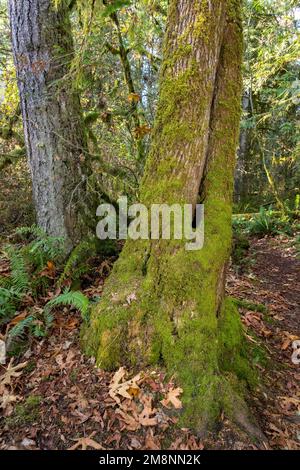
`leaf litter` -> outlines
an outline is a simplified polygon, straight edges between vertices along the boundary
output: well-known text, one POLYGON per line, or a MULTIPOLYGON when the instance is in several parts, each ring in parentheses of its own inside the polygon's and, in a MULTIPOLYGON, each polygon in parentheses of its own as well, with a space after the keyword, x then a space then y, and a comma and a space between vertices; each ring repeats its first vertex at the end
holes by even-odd
MULTIPOLYGON (((56 312, 52 335, 40 341, 32 341, 23 356, 0 366, 0 449, 97 449, 151 449, 200 450, 204 448, 221 449, 256 449, 255 445, 222 414, 218 432, 211 433, 204 441, 187 429, 178 426, 184 391, 176 383, 176 377, 168 379, 164 370, 145 370, 135 373, 123 367, 113 373, 109 373, 95 367, 94 359, 83 357, 79 345, 80 314, 67 308, 56 312), (38 403, 33 421, 30 416, 16 426, 18 407, 34 400, 38 403)), ((253 276, 248 273, 238 273, 233 269, 229 271, 227 290, 231 296, 266 305, 268 311, 267 315, 244 308, 240 309, 246 336, 254 346, 264 345, 272 365, 271 367, 256 363, 265 380, 251 397, 252 409, 268 439, 267 448, 299 449, 300 400, 298 384, 300 377, 299 366, 291 362, 293 340, 300 338, 296 312, 299 290, 297 276, 299 264, 285 239, 252 240, 249 257, 255 253, 256 261, 251 267, 253 276), (290 284, 282 285, 281 280, 286 273, 290 284), (268 262, 268 270, 264 269, 268 262)), ((84 292, 92 298, 101 294, 104 279, 95 276, 84 292)), ((24 312, 17 312, 21 319, 24 312)), ((135 301, 133 296, 127 301, 135 301)))

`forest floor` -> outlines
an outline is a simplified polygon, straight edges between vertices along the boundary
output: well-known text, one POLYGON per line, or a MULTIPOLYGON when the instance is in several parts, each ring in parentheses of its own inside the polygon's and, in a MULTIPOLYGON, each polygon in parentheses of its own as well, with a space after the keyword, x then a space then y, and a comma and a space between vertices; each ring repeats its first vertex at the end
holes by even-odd
MULTIPOLYGON (((141 371, 137 376, 122 368, 115 373, 108 373, 96 368, 92 360, 82 355, 79 343, 80 316, 73 310, 65 309, 57 310, 54 328, 50 336, 41 341, 33 340, 24 355, 0 368, 0 383, 5 383, 6 397, 2 398, 2 408, 0 420, 0 449, 188 449, 257 449, 250 438, 222 416, 215 431, 204 440, 195 435, 187 429, 178 429, 175 410, 181 407, 181 392, 172 381, 166 379, 164 371, 158 370, 141 371)), ((227 288, 229 295, 252 303, 265 305, 268 310, 258 311, 245 307, 239 309, 248 340, 258 347, 258 356, 261 344, 265 352, 263 361, 258 357, 257 364, 261 378, 260 386, 249 395, 249 405, 266 438, 260 447, 268 449, 300 449, 300 400, 299 389, 300 369, 292 361, 292 342, 300 337, 299 322, 300 288, 299 282, 300 260, 296 258, 296 252, 292 239, 280 237, 253 239, 242 269, 233 265, 229 271, 227 288)), ((100 266, 95 263, 95 275, 91 284, 84 291, 88 296, 101 295, 104 279, 103 272, 109 272, 110 260, 105 260, 100 266)), ((0 270, 6 270, 6 266, 0 266, 0 270)))

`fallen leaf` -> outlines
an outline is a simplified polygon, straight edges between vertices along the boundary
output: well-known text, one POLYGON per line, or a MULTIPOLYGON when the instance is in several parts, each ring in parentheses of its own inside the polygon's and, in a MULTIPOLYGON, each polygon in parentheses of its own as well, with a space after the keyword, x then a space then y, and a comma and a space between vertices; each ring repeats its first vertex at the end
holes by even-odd
POLYGON ((159 439, 154 436, 153 433, 153 429, 149 429, 146 436, 144 449, 147 450, 161 450, 159 439))
POLYGON ((127 98, 129 103, 138 103, 140 100, 140 95, 136 93, 130 93, 127 98))
POLYGON ((284 339, 286 340, 282 343, 281 348, 281 350, 285 351, 286 350, 287 350, 291 343, 291 341, 288 337, 288 339, 284 339))
POLYGON ((82 450, 86 450, 88 446, 96 450, 106 450, 103 446, 91 438, 95 435, 95 432, 93 432, 89 437, 76 439, 77 440, 73 439, 77 442, 72 446, 66 450, 77 450, 80 446, 82 450))
POLYGON ((121 409, 119 408, 116 413, 117 415, 121 416, 122 421, 125 423, 125 426, 128 431, 135 431, 139 429, 140 427, 140 423, 133 417, 132 416, 121 409))
POLYGON ((120 382, 126 375, 126 371, 122 366, 115 374, 110 384, 109 389, 109 394, 112 399, 119 405, 121 404, 120 396, 124 398, 131 399, 138 395, 140 391, 140 386, 136 383, 141 380, 141 374, 136 375, 135 377, 130 380, 125 381, 120 383, 120 382))
POLYGON ((153 417, 152 415, 156 414, 157 410, 152 408, 152 398, 149 396, 144 395, 141 400, 144 406, 142 413, 139 416, 139 423, 143 426, 154 426, 158 424, 158 421, 156 416, 153 417))
POLYGON ((15 365, 17 366, 12 366, 13 362, 14 359, 12 358, 9 363, 4 373, 0 378, 0 384, 3 385, 10 385, 11 383, 11 379, 19 377, 22 373, 22 369, 27 365, 27 362, 22 363, 15 365))
POLYGON ((13 318, 9 323, 10 326, 13 326, 17 324, 25 318, 27 317, 28 313, 25 311, 18 315, 13 318))
POLYGON ((174 407, 176 409, 180 409, 182 408, 182 404, 180 400, 179 401, 178 396, 182 394, 183 390, 180 388, 175 388, 177 389, 172 389, 168 391, 167 397, 165 399, 161 400, 161 403, 167 408, 169 408, 169 403, 171 403, 174 407))
POLYGON ((4 410, 8 408, 11 404, 17 401, 20 397, 10 394, 9 390, 5 387, 4 388, 1 392, 1 390, 0 388, 1 393, 0 402, 0 408, 2 408, 4 410))

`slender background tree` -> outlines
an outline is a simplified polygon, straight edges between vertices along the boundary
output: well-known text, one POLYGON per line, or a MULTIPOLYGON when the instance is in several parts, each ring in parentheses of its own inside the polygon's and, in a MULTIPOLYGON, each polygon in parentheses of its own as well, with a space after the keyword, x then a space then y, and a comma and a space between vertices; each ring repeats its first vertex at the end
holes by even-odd
POLYGON ((74 88, 69 73, 74 51, 69 17, 68 0, 62 0, 56 8, 52 0, 9 0, 9 9, 13 50, 18 82, 26 146, 32 178, 33 195, 38 224, 50 235, 65 237, 67 252, 80 240, 83 232, 83 215, 84 209, 81 203, 84 197, 86 177, 85 173, 86 167, 86 141, 82 119, 79 98, 74 88))

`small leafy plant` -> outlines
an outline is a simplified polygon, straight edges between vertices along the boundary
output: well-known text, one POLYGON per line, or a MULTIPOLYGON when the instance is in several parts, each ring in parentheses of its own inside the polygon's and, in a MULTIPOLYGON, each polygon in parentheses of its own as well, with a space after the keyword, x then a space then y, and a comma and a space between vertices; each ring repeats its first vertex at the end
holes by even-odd
POLYGON ((71 291, 67 289, 64 292, 48 302, 45 307, 44 312, 50 315, 51 310, 56 307, 61 306, 70 306, 76 308, 81 314, 83 321, 88 322, 89 320, 90 303, 88 298, 80 291, 71 291))
POLYGON ((235 234, 239 234, 243 233, 247 235, 262 237, 268 235, 272 236, 282 234, 291 236, 294 231, 293 221, 289 214, 283 215, 274 210, 261 207, 258 214, 256 214, 251 217, 239 217, 233 218, 233 229, 235 234))
MULTIPOLYGON (((33 305, 32 298, 38 299, 39 295, 45 293, 50 286, 55 284, 55 276, 49 276, 49 271, 62 264, 64 248, 64 239, 57 237, 47 236, 43 230, 36 226, 19 228, 17 234, 24 244, 6 245, 2 251, 2 257, 10 262, 10 275, 0 277, 0 327, 8 324, 12 325, 6 337, 6 346, 8 351, 16 350, 15 346, 26 338, 34 337, 39 338, 47 335, 53 323, 53 317, 52 310, 56 307, 63 305, 68 305, 80 310, 84 322, 89 320, 89 299, 80 292, 66 290, 61 294, 52 299, 43 307, 33 305)), ((71 261, 66 266, 64 271, 71 275, 71 261)), ((87 246, 82 247, 86 250, 87 246)))

